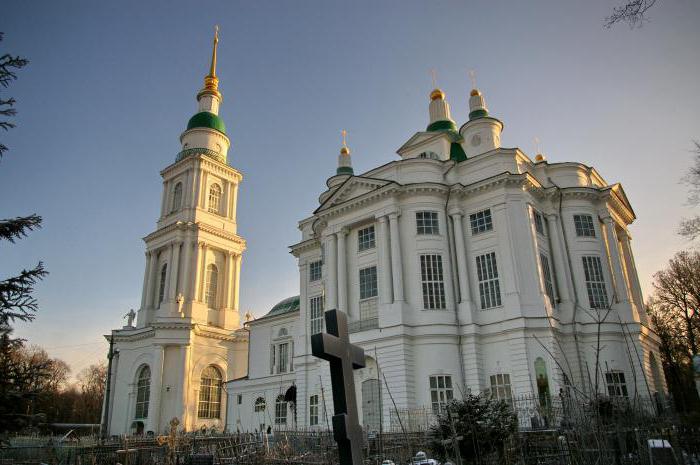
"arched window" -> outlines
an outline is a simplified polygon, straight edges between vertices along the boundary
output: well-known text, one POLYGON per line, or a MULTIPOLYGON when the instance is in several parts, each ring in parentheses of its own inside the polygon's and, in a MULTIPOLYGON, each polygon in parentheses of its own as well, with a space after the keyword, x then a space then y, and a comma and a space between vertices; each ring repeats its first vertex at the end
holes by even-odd
POLYGON ((198 412, 198 417, 201 418, 211 419, 220 417, 221 407, 222 376, 219 370, 213 366, 208 366, 202 373, 200 386, 198 412))
POLYGON ((209 264, 206 270, 205 293, 205 301, 209 308, 216 308, 217 294, 218 274, 218 270, 215 264, 209 264))
POLYGON ((182 201, 182 183, 178 182, 175 186, 173 190, 171 208, 171 213, 180 210, 182 201))
POLYGON ((160 275, 159 296, 158 304, 159 302, 159 304, 163 301, 164 297, 165 288, 167 273, 167 264, 163 264, 160 275))
POLYGON ((259 397, 255 399, 254 407, 254 411, 257 412, 264 412, 266 407, 266 402, 264 398, 263 397, 259 397))
POLYGON ((281 394, 277 396, 275 406, 275 425, 286 425, 287 421, 287 403, 285 400, 285 396, 281 394))
POLYGON ((541 406, 544 407, 551 405, 549 386, 546 364, 542 357, 537 357, 534 363, 536 382, 539 400, 541 406))
POLYGON ((137 377, 137 391, 135 409, 135 419, 144 419, 148 417, 150 390, 151 371, 148 365, 144 365, 139 371, 137 377))
POLYGON ((210 188, 209 193, 209 202, 208 211, 213 212, 218 214, 220 210, 220 203, 222 191, 221 187, 217 184, 213 184, 210 188))

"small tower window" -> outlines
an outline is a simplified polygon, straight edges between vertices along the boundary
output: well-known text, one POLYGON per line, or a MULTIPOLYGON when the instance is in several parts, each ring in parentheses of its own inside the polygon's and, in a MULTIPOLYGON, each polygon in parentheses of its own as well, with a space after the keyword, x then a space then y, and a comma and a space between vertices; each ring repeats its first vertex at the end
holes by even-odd
POLYGON ((161 269, 160 277, 159 294, 159 298, 158 302, 159 304, 163 301, 164 297, 165 288, 167 273, 167 264, 164 264, 161 269))
POLYGON ((221 187, 217 184, 213 184, 210 188, 209 193, 209 204, 208 211, 219 214, 220 210, 220 203, 222 191, 221 187))
POLYGON ((431 151, 428 151, 420 153, 419 158, 437 160, 439 160, 439 155, 436 153, 431 151))
POLYGON ((207 266, 206 275, 205 290, 205 300, 209 308, 215 308, 216 306, 217 295, 218 273, 218 269, 213 263, 207 266))
POLYGON ((171 213, 180 210, 182 201, 182 183, 178 182, 175 186, 173 190, 171 208, 171 213))

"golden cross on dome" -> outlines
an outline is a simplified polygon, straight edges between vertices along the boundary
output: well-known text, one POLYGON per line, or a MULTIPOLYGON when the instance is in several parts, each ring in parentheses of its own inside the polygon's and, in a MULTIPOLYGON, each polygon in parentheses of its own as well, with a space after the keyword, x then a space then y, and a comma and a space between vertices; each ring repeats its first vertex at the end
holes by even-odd
POLYGON ((341 132, 342 138, 342 143, 343 147, 347 147, 346 139, 347 133, 347 131, 343 129, 341 132))
POLYGON ((469 74, 470 79, 472 87, 472 89, 476 89, 477 88, 476 81, 476 74, 474 70, 469 70, 468 74, 469 74))
POLYGON ((539 137, 534 137, 534 141, 536 149, 536 154, 540 154, 541 152, 540 141, 539 137))
POLYGON ((433 88, 437 88, 437 73, 435 69, 431 69, 432 85, 433 88))

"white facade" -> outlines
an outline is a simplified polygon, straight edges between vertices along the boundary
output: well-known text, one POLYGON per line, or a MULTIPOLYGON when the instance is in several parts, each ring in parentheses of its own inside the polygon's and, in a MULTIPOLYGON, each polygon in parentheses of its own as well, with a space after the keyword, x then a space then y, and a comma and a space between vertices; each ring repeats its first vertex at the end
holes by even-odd
POLYGON ((481 92, 471 91, 469 119, 457 132, 442 90, 431 93, 429 129, 415 134, 397 151, 401 158, 357 176, 353 175, 347 148, 340 152, 338 175, 329 178, 318 209, 298 223, 302 239, 290 249, 299 262, 300 290, 298 306, 281 303, 266 316, 247 325, 250 332, 249 369, 246 377, 228 382, 228 429, 246 431, 274 428, 326 428, 333 413, 328 364, 311 355, 310 335, 320 329, 320 301, 325 309, 338 308, 349 315, 352 342, 364 348, 368 367, 354 372, 360 419, 367 429, 376 429, 380 404, 385 427, 391 427, 392 412, 439 408, 446 399, 462 397, 463 393, 489 391, 500 397, 557 395, 566 383, 587 394, 597 384, 601 393, 647 396, 667 389, 659 365, 658 340, 647 321, 627 227, 636 218, 620 184, 609 184, 592 168, 579 163, 548 163, 540 154, 535 162, 518 149, 500 147, 501 121, 489 116, 481 92), (285 340, 294 348, 285 371, 280 373, 273 352, 285 340), (599 371, 594 370, 597 322, 611 308, 600 328, 601 346, 599 371), (276 405, 279 396, 296 389, 296 418, 290 404, 276 405))
POLYGON ((155 231, 144 238, 146 245, 146 264, 141 304, 134 327, 131 317, 128 326, 112 332, 115 352, 112 362, 110 396, 106 401, 108 434, 148 433, 160 434, 167 430, 171 418, 178 418, 180 429, 191 430, 203 427, 224 429, 227 397, 223 394, 222 382, 245 375, 247 368, 247 332, 239 328, 239 282, 245 242, 237 233, 236 217, 237 191, 243 175, 227 164, 227 153, 230 143, 218 113, 221 98, 215 73, 216 55, 216 37, 211 71, 205 79, 205 88, 198 94, 199 112, 189 122, 187 130, 181 135, 182 149, 175 162, 162 170, 163 188, 160 217, 155 231))

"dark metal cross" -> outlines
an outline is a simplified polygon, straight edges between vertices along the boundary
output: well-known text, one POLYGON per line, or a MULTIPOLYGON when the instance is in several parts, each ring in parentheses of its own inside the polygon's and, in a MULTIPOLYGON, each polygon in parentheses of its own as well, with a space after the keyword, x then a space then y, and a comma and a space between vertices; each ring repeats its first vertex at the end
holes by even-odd
POLYGON ((347 317, 343 312, 336 310, 325 311, 326 333, 319 333, 311 336, 312 352, 314 356, 328 361, 330 365, 334 410, 333 422, 334 438, 338 444, 340 465, 363 465, 362 442, 362 432, 358 418, 353 369, 364 368, 364 350, 358 346, 352 345, 349 341, 347 317))

